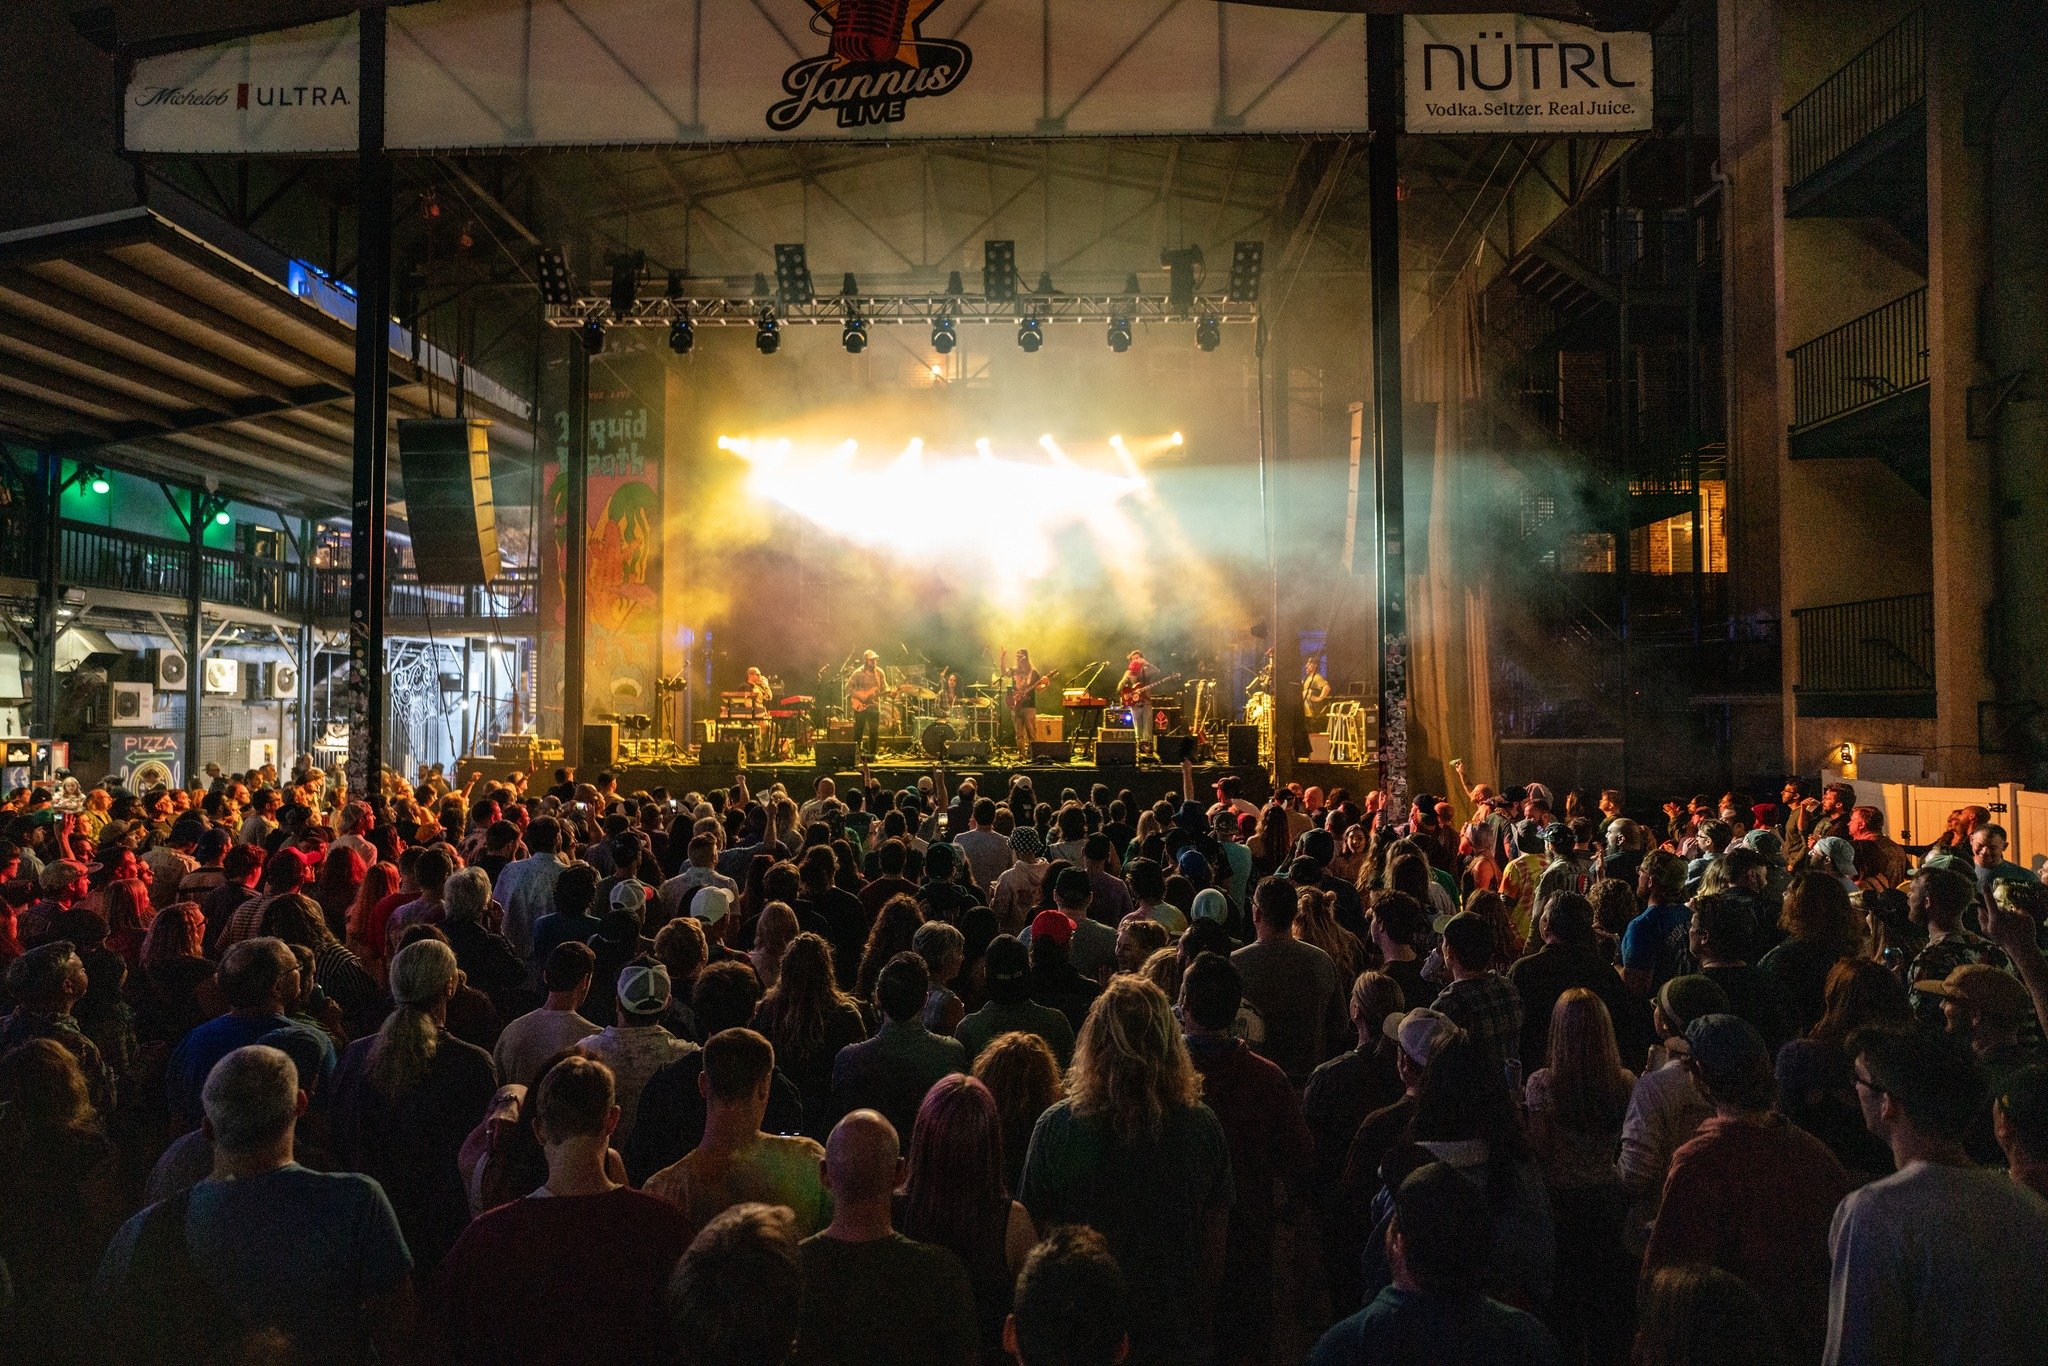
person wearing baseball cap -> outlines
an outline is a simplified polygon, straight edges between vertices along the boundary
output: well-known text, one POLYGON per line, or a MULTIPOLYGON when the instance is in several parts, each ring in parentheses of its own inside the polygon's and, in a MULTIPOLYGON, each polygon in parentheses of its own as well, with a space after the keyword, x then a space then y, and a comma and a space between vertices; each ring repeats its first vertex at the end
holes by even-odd
POLYGON ((1690 1047, 1684 1036, 1687 1026, 1700 1017, 1730 1011, 1727 993, 1713 980, 1696 974, 1670 978, 1655 993, 1653 1013, 1656 1035, 1665 1042, 1649 1049, 1649 1062, 1633 1090, 1624 1123, 1617 1170, 1634 1198, 1628 1222, 1630 1248, 1642 1248, 1656 1213, 1672 1156, 1714 1112, 1681 1060, 1690 1047))
POLYGON ((1915 983, 1918 993, 1938 999, 1947 1030, 1968 1042, 1994 1091, 2020 1070, 2048 1062, 2048 1057, 2037 1043, 2023 1042, 2020 1033, 2034 1013, 2032 1000, 2026 987, 2010 973, 1988 963, 1957 966, 1943 979, 1915 983))
MULTIPOLYGON (((616 1021, 578 1043, 577 1052, 605 1063, 614 1073, 621 1116, 616 1134, 630 1134, 640 1095, 650 1077, 664 1065, 695 1052, 697 1045, 675 1037, 661 1022, 671 1002, 671 981, 667 969, 658 961, 645 955, 634 958, 618 971, 615 984, 616 1021)), ((615 1145, 626 1140, 614 1137, 615 1145)))
POLYGON ((52 927, 58 916, 91 893, 89 877, 99 867, 70 860, 54 860, 44 865, 36 881, 42 897, 19 914, 16 928, 21 944, 27 949, 48 941, 52 936, 52 927))
MULTIPOLYGON (((1029 951, 1017 937, 1005 934, 994 938, 983 955, 987 1003, 963 1019, 953 1034, 966 1050, 968 1067, 997 1036, 1014 1030, 1034 1034, 1046 1041, 1064 1071, 1071 1058, 1075 1032, 1066 1015, 1058 1009, 1031 999, 1032 978, 1029 951)), ((1047 936, 1056 938, 1060 931, 1048 921, 1047 936)), ((1048 911, 1042 914, 1064 920, 1057 912, 1048 911)))

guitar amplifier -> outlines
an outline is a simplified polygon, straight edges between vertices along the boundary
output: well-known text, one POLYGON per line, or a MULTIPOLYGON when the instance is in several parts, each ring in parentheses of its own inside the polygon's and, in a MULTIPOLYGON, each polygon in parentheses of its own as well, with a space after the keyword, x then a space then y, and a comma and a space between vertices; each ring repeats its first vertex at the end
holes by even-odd
POLYGON ((855 738, 852 720, 834 719, 828 722, 826 728, 826 738, 833 742, 843 742, 851 744, 855 738))
POLYGON ((1064 717, 1059 715, 1047 715, 1041 714, 1035 717, 1035 728, 1032 738, 1034 742, 1058 743, 1064 740, 1064 717))
POLYGON ((1098 741, 1104 743, 1120 743, 1127 742, 1135 745, 1138 736, 1134 727, 1103 727, 1098 733, 1098 741))

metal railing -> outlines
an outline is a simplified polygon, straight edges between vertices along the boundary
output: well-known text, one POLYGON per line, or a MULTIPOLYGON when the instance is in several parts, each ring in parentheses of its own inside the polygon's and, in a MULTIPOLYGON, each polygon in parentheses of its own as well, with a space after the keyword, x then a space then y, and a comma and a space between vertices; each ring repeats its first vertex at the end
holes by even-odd
POLYGON ((201 594, 202 600, 285 616, 298 616, 304 599, 303 572, 299 565, 241 553, 209 549, 203 552, 201 563, 201 594))
POLYGON ((181 598, 187 593, 192 555, 189 543, 116 529, 66 521, 61 526, 58 579, 63 586, 125 591, 181 598))
MULTIPOLYGON (((538 610, 538 573, 529 567, 511 570, 487 585, 457 586, 421 585, 413 572, 393 572, 388 583, 387 615, 396 617, 508 619, 535 615, 538 610)), ((349 571, 338 567, 315 570, 314 617, 346 616, 350 608, 351 588, 349 571)))
POLYGON ((1924 103, 1926 70, 1924 13, 1916 9, 1861 51, 1787 111, 1788 184, 1795 187, 1901 115, 1924 103))
POLYGON ((1798 664, 1795 692, 1905 696, 1930 695, 1936 686, 1932 592, 1794 609, 1798 664))
POLYGON ((36 521, 25 502, 15 501, 0 506, 0 574, 24 578, 36 578, 38 573, 38 536, 36 532, 36 521))
POLYGON ((1929 382, 1929 357, 1926 315, 1927 291, 1924 285, 1789 351, 1792 366, 1794 411, 1791 432, 1797 433, 1878 404, 1929 382))

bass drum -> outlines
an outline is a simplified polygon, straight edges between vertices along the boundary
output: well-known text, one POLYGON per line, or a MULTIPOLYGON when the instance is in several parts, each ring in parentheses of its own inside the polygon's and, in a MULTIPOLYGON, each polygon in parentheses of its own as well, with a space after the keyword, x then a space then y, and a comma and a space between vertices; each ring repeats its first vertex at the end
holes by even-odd
POLYGON ((927 723, 920 735, 920 747, 927 757, 935 759, 943 758, 948 744, 958 738, 958 733, 948 722, 940 720, 927 723))

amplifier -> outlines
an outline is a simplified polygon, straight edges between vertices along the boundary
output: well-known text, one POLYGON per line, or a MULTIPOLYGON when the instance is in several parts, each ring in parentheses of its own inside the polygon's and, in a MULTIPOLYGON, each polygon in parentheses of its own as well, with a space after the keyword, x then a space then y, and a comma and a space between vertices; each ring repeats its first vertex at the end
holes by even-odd
POLYGON ((1059 715, 1041 715, 1035 718, 1034 742, 1058 743, 1064 739, 1064 717, 1059 715))
POLYGON ((1227 732, 1227 758, 1231 767, 1255 767, 1259 764, 1260 730, 1257 725, 1230 725, 1227 732))
POLYGON ((1103 742, 1119 743, 1123 742, 1136 743, 1137 735, 1135 728, 1125 727, 1102 727, 1098 733, 1098 741, 1103 742))

